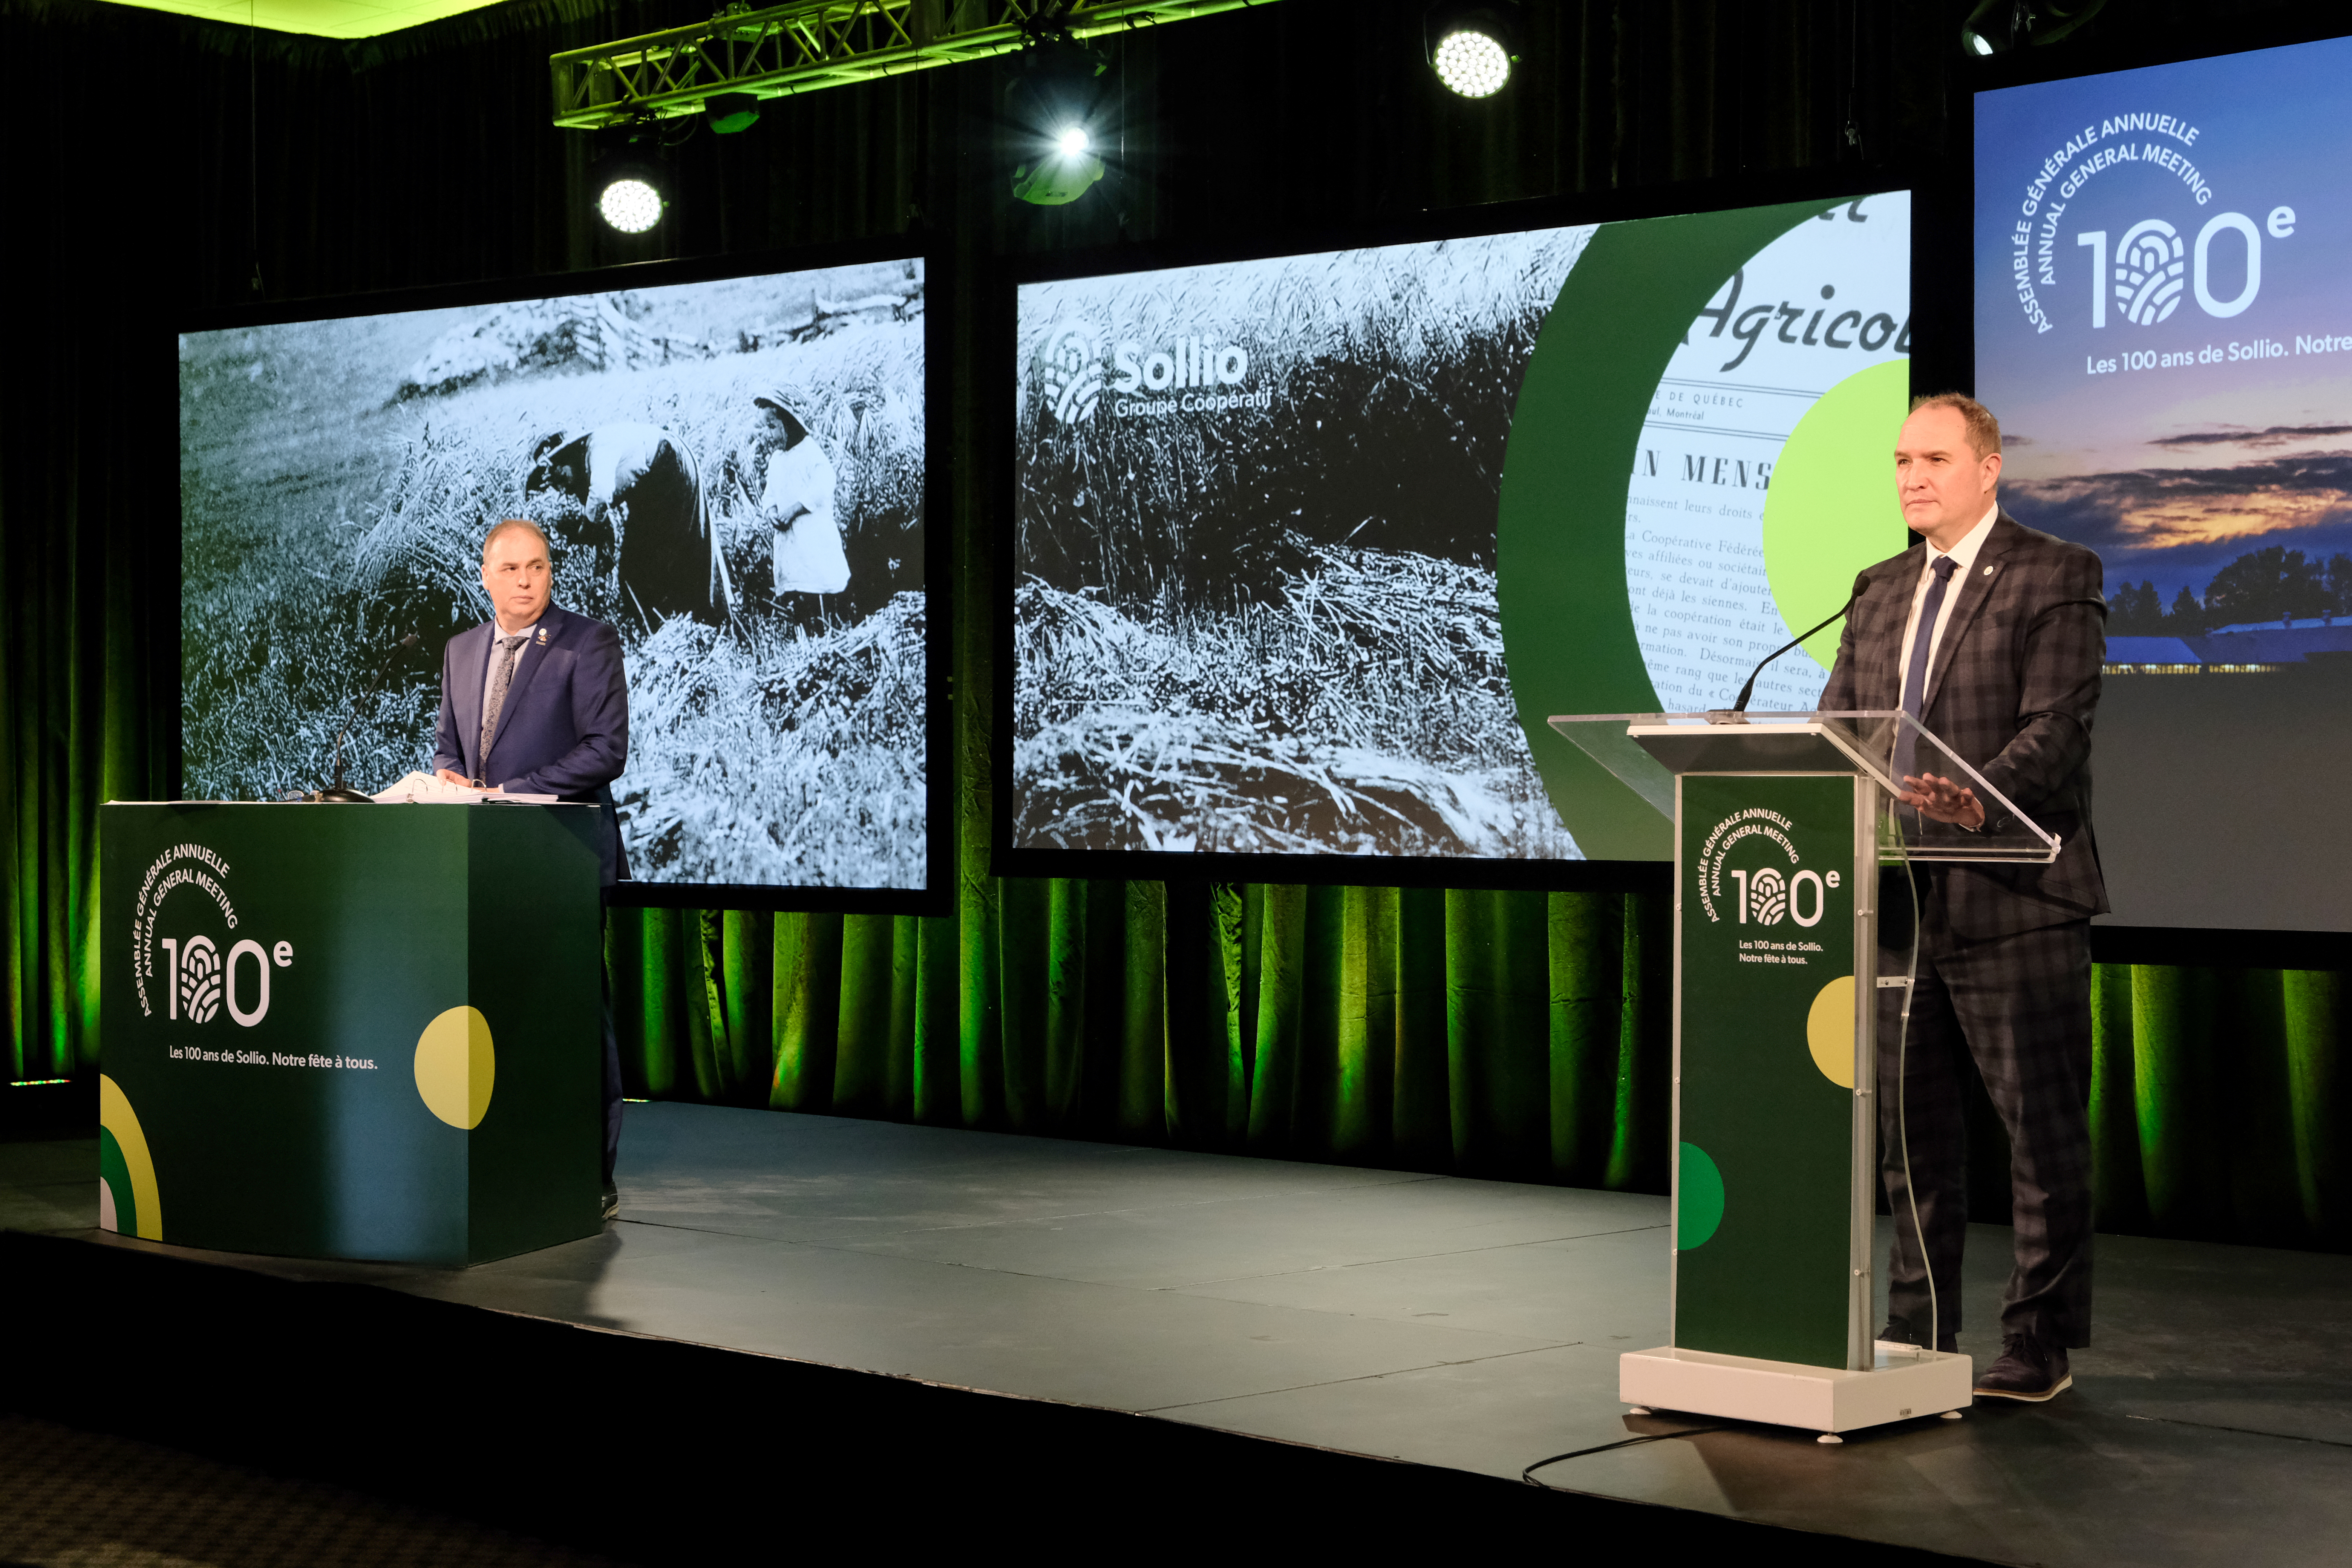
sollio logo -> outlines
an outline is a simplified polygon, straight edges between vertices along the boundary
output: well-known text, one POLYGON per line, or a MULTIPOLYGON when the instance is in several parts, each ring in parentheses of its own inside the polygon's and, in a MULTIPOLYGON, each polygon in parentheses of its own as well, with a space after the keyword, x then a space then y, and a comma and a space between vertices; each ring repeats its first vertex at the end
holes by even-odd
POLYGON ((1242 385, 1247 378, 1252 358, 1239 344, 1220 344, 1203 337, 1183 336, 1159 349, 1130 341, 1119 341, 1114 351, 1112 391, 1125 394, 1242 385))
POLYGON ((1253 358, 1245 347, 1191 333, 1160 344, 1127 340, 1116 342, 1107 367, 1095 339, 1083 326, 1055 331, 1038 357, 1034 371, 1045 410, 1058 423, 1073 425, 1090 420, 1106 390, 1118 395, 1117 411, 1122 414, 1160 414, 1267 406, 1268 394, 1234 392, 1249 382, 1253 358), (1161 401, 1151 395, 1162 393, 1176 395, 1161 401))
POLYGON ((1079 423, 1090 418, 1104 389, 1104 368, 1094 339, 1081 327, 1071 327, 1055 334, 1037 362, 1038 382, 1053 417, 1064 424, 1079 423))

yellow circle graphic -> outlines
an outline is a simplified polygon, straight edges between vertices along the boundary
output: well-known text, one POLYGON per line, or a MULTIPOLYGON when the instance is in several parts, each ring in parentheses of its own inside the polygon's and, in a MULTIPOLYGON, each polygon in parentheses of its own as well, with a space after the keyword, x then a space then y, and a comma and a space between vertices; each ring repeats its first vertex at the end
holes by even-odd
POLYGON ((1810 1008, 1807 1023, 1808 1046, 1816 1067, 1829 1080, 1848 1090, 1854 1087, 1854 1064, 1855 978, 1849 974, 1832 981, 1822 988, 1810 1008))
POLYGON ((415 1077, 421 1099, 436 1118, 455 1127, 470 1131, 480 1123, 491 1101, 495 1072, 495 1058, 490 1029, 482 1013, 468 1005, 445 1010, 428 1024, 419 1037, 415 1058, 415 1077))

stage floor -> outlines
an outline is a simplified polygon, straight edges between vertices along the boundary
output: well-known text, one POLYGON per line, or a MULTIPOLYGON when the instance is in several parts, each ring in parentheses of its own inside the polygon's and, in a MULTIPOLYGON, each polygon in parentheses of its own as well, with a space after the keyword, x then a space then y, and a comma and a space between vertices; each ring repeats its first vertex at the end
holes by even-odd
MULTIPOLYGON (((454 1302, 967 1387, 1151 1415, 1208 1426, 1509 1478, 1543 1457, 1689 1426, 1628 1416, 1616 1397, 1617 1353, 1665 1342, 1666 1203, 1662 1198, 740 1110, 650 1103, 631 1106, 620 1171, 621 1219, 594 1238, 463 1271, 206 1256, 290 1279, 364 1281, 454 1302)), ((1959 1421, 1910 1422, 1822 1447, 1808 1434, 1745 1427, 1679 1436, 1568 1460, 1538 1473, 1551 1486, 2002 1562, 2061 1564, 2300 1563, 2343 1559, 2352 1526, 2352 1258, 2121 1237, 2100 1238, 2096 1347, 2076 1354, 2074 1390, 2041 1407, 1983 1403, 1959 1421)), ((95 1224, 90 1142, 0 1144, 0 1226, 74 1234, 95 1224)), ((1984 1226, 1971 1233, 1962 1348, 1983 1362, 1998 1352, 1997 1314, 2010 1233, 1984 1226)))

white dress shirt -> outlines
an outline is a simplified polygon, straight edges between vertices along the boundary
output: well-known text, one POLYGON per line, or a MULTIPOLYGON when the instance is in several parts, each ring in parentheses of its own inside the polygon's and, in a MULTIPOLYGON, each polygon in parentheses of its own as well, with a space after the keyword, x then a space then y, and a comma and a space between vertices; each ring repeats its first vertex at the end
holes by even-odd
POLYGON ((1929 588, 1935 578, 1934 564, 1948 553, 1957 564, 1942 601, 1930 642, 1928 669, 1931 677, 1941 640, 1960 595, 1959 589, 1975 564, 1976 559, 1999 514, 1997 498, 1982 517, 1947 553, 1929 543, 1903 635, 1899 674, 1903 687, 1907 687, 1912 655, 1920 613, 1929 588))

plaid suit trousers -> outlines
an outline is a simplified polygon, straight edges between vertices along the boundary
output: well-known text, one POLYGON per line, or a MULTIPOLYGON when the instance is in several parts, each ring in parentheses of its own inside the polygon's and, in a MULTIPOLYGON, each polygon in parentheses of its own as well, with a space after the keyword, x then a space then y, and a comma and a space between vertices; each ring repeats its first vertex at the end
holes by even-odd
MULTIPOLYGON (((2092 1167, 2087 1110, 2091 1081, 2090 963, 2086 921, 2074 921, 1970 942, 1956 940, 1945 915, 1942 868, 1922 868, 1917 976, 1905 1037, 1900 988, 1879 991, 1877 1074, 1881 1167, 1896 1237, 1889 1265, 1889 1317, 1916 1343, 1930 1343, 1930 1300, 1919 1235, 1933 1266, 1935 1330, 1948 1335, 1961 1328, 1960 1273, 1966 1226, 1964 1098, 1968 1059, 1972 1058, 2009 1134, 2015 1258, 2000 1315, 2003 1335, 2028 1333, 2052 1344, 2074 1349, 2089 1343, 2092 1283, 2092 1167), (1916 1185, 1918 1226, 1913 1227, 1910 1201, 1916 1185)), ((1899 871, 1885 878, 1880 975, 1902 976, 1910 970, 1910 886, 1899 871)))

